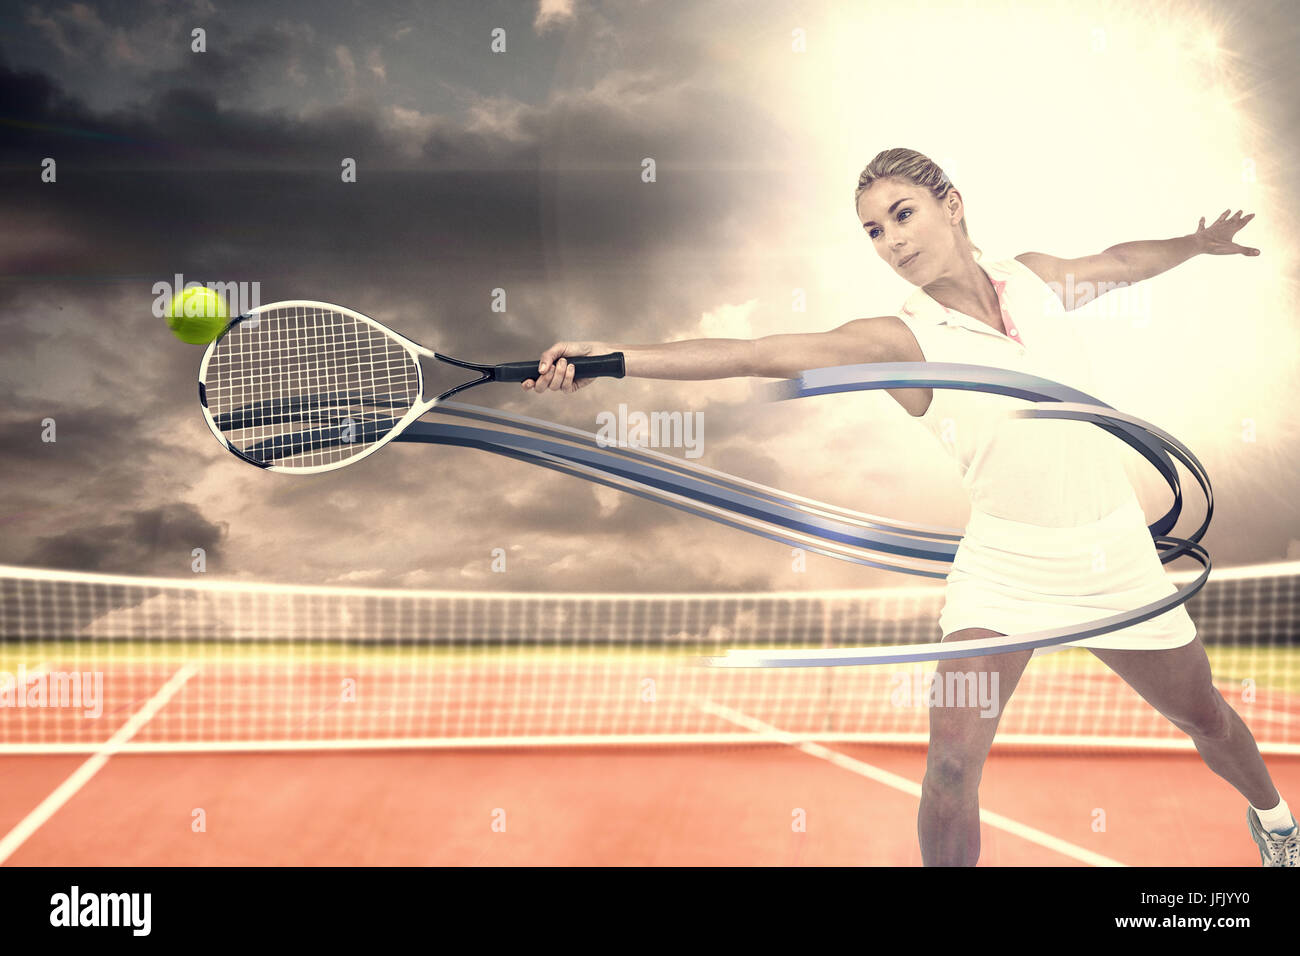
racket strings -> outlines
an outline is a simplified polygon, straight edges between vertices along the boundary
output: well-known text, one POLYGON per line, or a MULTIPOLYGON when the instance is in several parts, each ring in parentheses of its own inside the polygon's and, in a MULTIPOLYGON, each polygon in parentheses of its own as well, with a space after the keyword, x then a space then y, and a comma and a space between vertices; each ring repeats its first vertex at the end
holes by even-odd
POLYGON ((209 411, 217 428, 236 450, 261 464, 300 467, 327 466, 358 455, 390 432, 420 398, 420 379, 417 360, 384 330, 345 312, 302 306, 269 309, 233 326, 215 348, 209 362, 205 385, 209 411))

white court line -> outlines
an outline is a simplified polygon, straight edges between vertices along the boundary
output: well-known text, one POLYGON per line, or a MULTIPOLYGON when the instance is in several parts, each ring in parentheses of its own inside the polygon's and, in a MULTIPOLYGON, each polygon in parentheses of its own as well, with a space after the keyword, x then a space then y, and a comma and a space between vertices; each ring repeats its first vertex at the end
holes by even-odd
MULTIPOLYGON (((912 780, 855 759, 821 745, 803 739, 799 735, 782 731, 746 714, 706 699, 696 699, 695 704, 707 712, 759 733, 779 738, 807 754, 827 761, 839 767, 917 798, 921 797, 921 786, 912 780)), ((1096 866, 1126 866, 1121 863, 981 807, 979 812, 981 822, 1081 862, 1096 866)))
POLYGON ((186 664, 177 671, 140 710, 135 713, 112 737, 52 792, 0 841, 0 864, 4 863, 26 840, 42 826, 102 768, 112 756, 152 718, 199 669, 193 664, 186 664))

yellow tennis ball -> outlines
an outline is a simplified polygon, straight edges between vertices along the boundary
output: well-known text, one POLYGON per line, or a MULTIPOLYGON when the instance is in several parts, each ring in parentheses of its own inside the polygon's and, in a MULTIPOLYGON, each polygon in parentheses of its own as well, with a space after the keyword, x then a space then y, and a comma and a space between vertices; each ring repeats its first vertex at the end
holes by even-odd
POLYGON ((221 296, 206 287, 186 288, 171 300, 167 323, 178 339, 189 344, 207 344, 214 340, 225 328, 228 323, 226 306, 221 296))

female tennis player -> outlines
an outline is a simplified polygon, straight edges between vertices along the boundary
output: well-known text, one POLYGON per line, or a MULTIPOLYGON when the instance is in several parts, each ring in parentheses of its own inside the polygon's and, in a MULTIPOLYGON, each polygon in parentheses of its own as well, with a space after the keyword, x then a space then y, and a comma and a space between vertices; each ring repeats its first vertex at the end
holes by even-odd
MULTIPOLYGON (((522 385, 535 393, 578 390, 595 380, 576 380, 566 357, 623 351, 628 376, 683 380, 749 376, 791 378, 808 369, 873 362, 930 362, 978 364, 1035 374, 1097 395, 1073 326, 1064 313, 1113 288, 1146 280, 1200 254, 1259 255, 1232 238, 1254 216, 1225 213, 1185 237, 1123 243, 1075 260, 1030 251, 1005 261, 984 263, 968 234, 963 198, 938 165, 911 149, 889 149, 876 156, 860 175, 855 197, 857 216, 878 257, 917 288, 896 315, 857 319, 826 333, 771 335, 754 340, 700 339, 651 346, 561 341, 541 354, 538 377, 522 385)), ((1083 623, 1174 594, 1118 453, 1119 441, 1087 422, 1009 418, 1006 411, 1025 403, 1003 396, 956 390, 903 387, 889 393, 954 456, 971 503, 970 517, 950 570, 939 624, 945 641, 962 641, 1083 623)), ((1119 632, 1079 641, 1192 740, 1206 764, 1248 799, 1248 824, 1265 866, 1300 866, 1300 829, 1272 782, 1250 730, 1213 685, 1207 654, 1183 605, 1119 632)), ((1060 647, 940 662, 936 682, 953 670, 999 689, 1001 707, 991 719, 976 705, 931 707, 928 756, 917 825, 925 865, 975 865, 979 854, 978 786, 1001 714, 1031 656, 1060 647)))

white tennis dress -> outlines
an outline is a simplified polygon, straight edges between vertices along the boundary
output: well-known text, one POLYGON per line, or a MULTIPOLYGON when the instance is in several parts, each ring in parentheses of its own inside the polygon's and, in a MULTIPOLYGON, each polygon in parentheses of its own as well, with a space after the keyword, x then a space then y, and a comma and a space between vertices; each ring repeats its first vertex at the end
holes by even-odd
MULTIPOLYGON (((1088 422, 1008 418, 1008 410, 1026 407, 1026 400, 951 389, 934 389, 932 402, 920 421, 955 459, 971 501, 971 515, 948 577, 940 625, 944 635, 975 626, 1009 634, 1083 623, 1139 607, 1177 591, 1167 577, 1121 457, 1122 442, 1088 422)), ((973 317, 948 309, 919 289, 907 300, 897 316, 911 329, 927 362, 985 365, 1043 376, 1099 398, 1079 337, 1078 323, 1068 317, 1057 295, 1033 272, 1015 259, 979 264, 988 275, 999 298, 1006 335, 973 317)), ((1103 648, 1158 649, 1182 646, 1195 638, 1195 626, 1183 605, 1150 620, 1073 645, 1103 648)))

